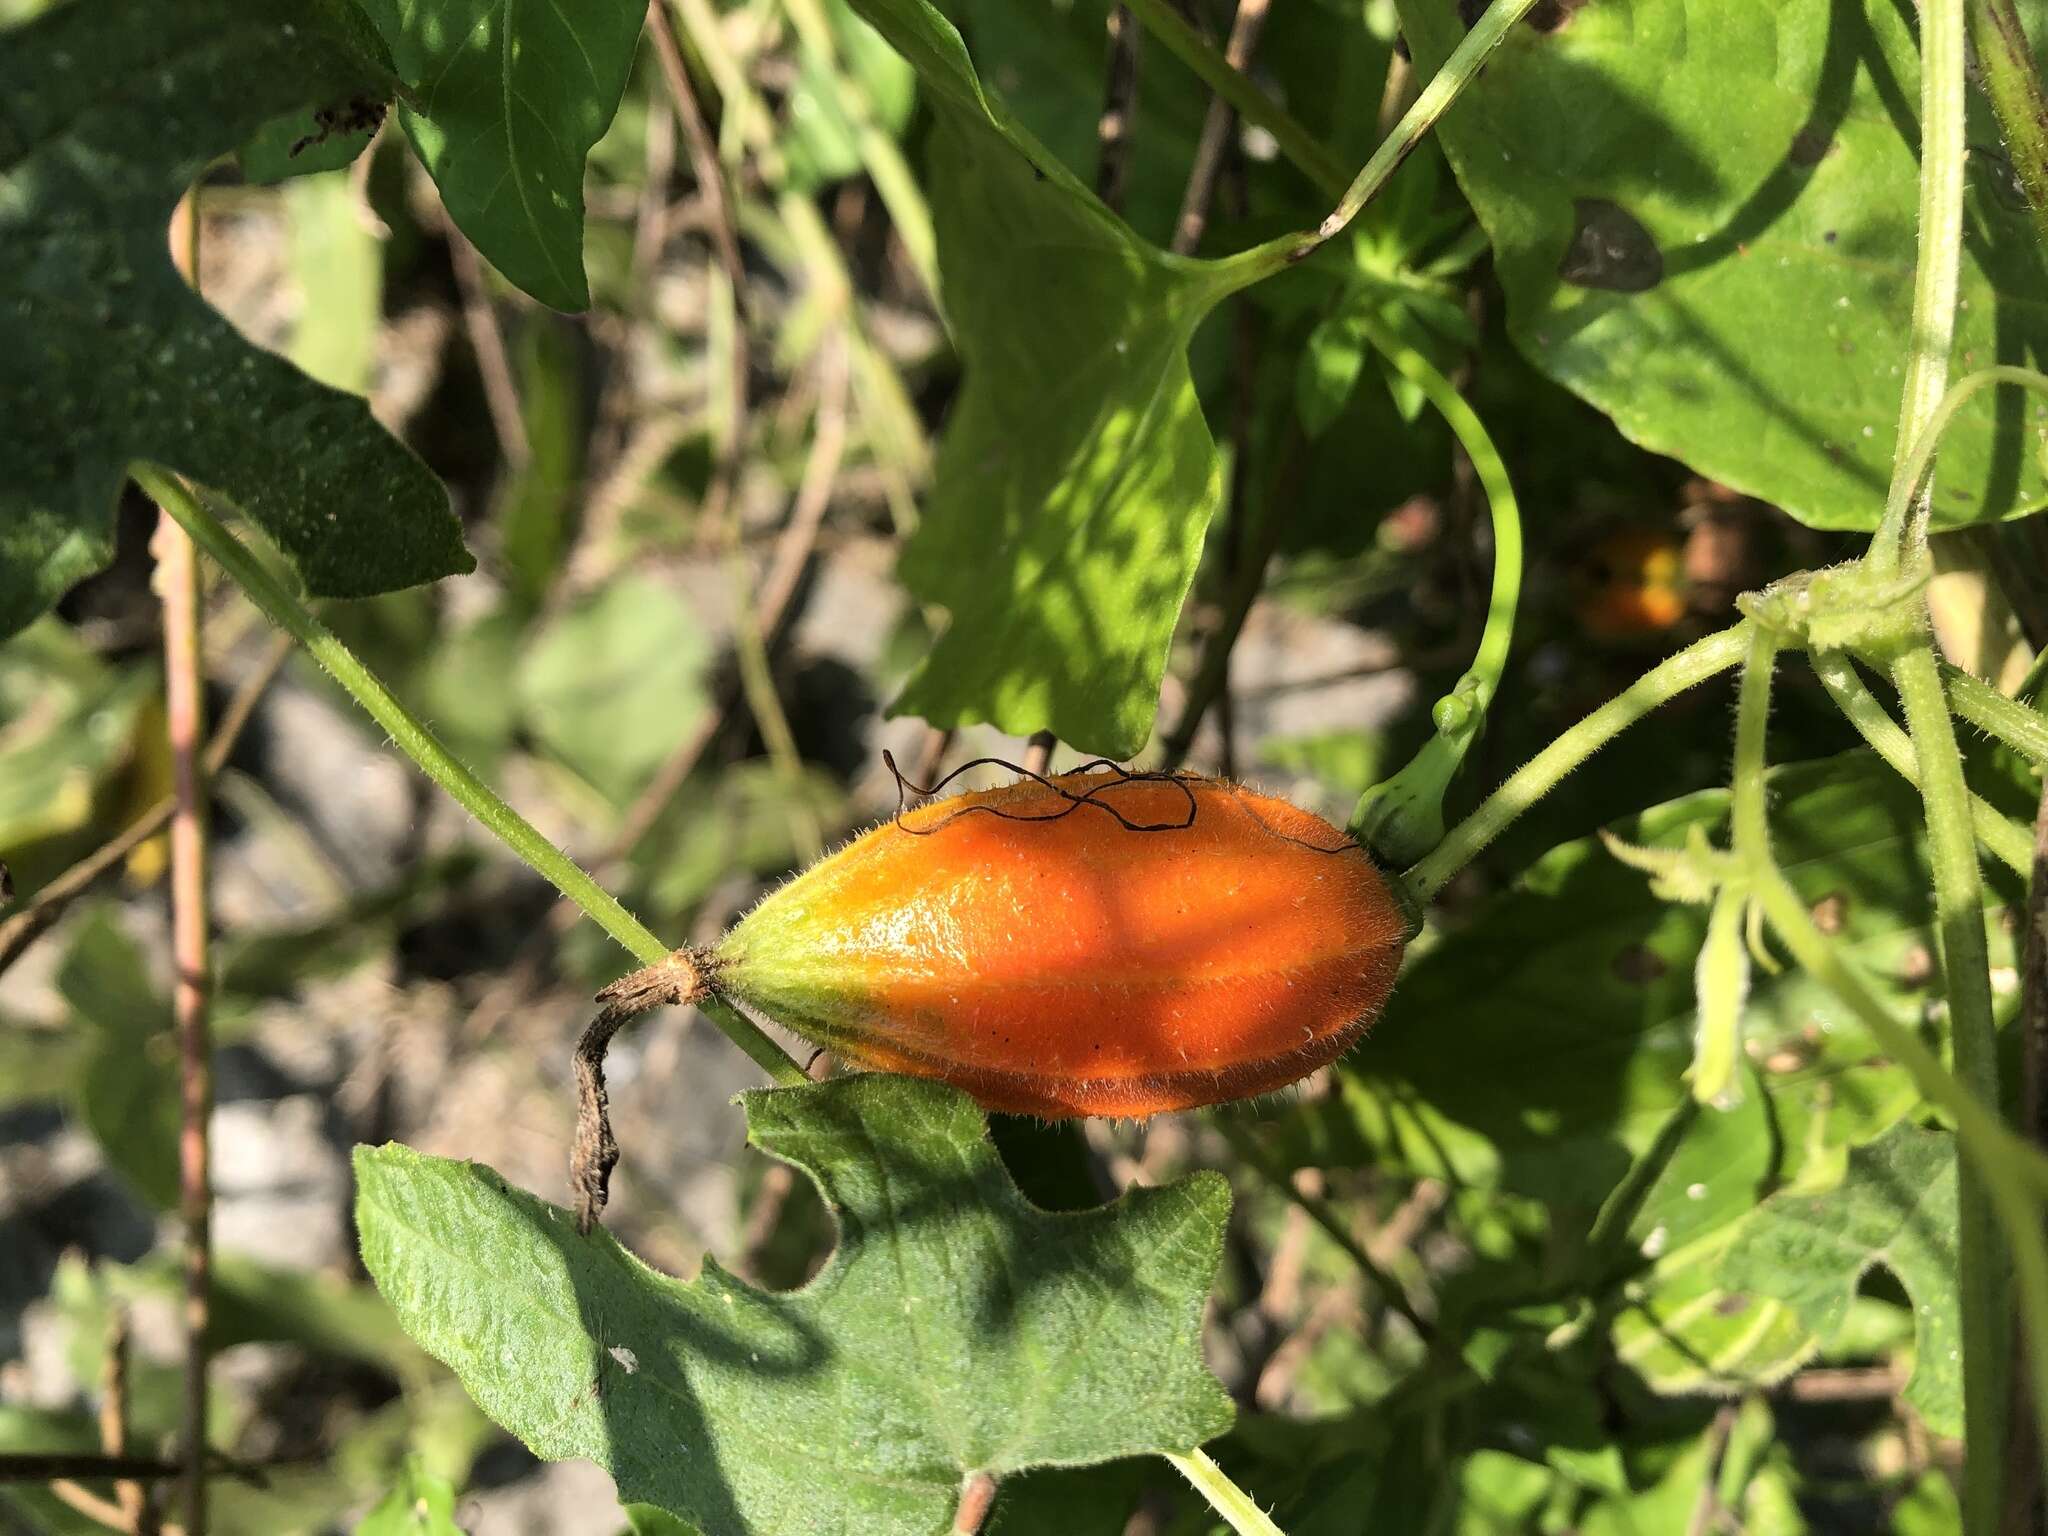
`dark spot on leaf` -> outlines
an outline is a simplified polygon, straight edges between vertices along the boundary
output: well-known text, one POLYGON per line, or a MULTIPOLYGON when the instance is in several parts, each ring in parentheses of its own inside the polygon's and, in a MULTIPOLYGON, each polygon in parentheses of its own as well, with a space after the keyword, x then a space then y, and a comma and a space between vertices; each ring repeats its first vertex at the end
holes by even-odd
POLYGON ((1847 897, 1839 891, 1823 896, 1811 909, 1811 915, 1816 926, 1823 934, 1831 936, 1839 934, 1845 926, 1848 907, 1847 897))
POLYGON ((1575 199, 1576 227, 1558 266, 1559 279, 1574 286, 1628 293, 1643 292, 1655 287, 1665 274, 1662 254, 1646 228, 1630 212, 1603 198, 1575 199))
POLYGON ((1715 1306, 1716 1314, 1723 1317, 1734 1316, 1748 1309, 1751 1299, 1745 1294, 1735 1293, 1723 1297, 1715 1306))
POLYGON ((1662 977, 1668 968, 1664 960, 1646 946, 1633 945, 1618 953, 1613 964, 1614 973, 1619 979, 1630 984, 1645 985, 1662 977))
POLYGON ((1898 977, 1902 984, 1913 987, 1924 986, 1934 977, 1934 959, 1931 949, 1925 944, 1915 944, 1905 952, 1900 961, 1898 977))
POLYGON ((1808 126, 1795 135, 1787 155, 1789 163, 1797 168, 1808 169, 1819 164, 1833 148, 1833 140, 1831 135, 1812 126, 1808 126))
POLYGON ((1838 239, 1838 231, 1831 229, 1824 232, 1823 237, 1824 243, 1831 245, 1835 244, 1838 239))

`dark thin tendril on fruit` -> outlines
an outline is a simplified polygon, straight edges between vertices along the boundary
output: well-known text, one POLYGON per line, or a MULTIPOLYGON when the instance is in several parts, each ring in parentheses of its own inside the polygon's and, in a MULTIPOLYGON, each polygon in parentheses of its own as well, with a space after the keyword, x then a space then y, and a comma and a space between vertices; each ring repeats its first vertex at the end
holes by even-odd
POLYGON ((889 751, 883 751, 883 761, 896 783, 900 801, 894 824, 909 835, 929 836, 962 816, 981 813, 1016 822, 1041 822, 1061 819, 1088 805, 1110 814, 1124 829, 1135 832, 1160 832, 1186 830, 1195 824, 1197 805, 1191 782, 1198 776, 1175 773, 1134 773, 1107 759, 1096 759, 1068 772, 1065 776, 1107 769, 1100 784, 1078 794, 1052 779, 1000 758, 979 758, 960 765, 930 787, 917 785, 903 774, 889 751), (1036 782, 1068 802, 1063 808, 1048 814, 1026 814, 996 806, 981 804, 960 807, 926 827, 912 827, 904 821, 911 797, 922 800, 934 796, 961 775, 979 766, 1000 766, 1036 782), (1128 783, 1164 782, 1178 788, 1186 799, 1186 814, 1180 819, 1162 822, 1138 822, 1098 795, 1128 783))

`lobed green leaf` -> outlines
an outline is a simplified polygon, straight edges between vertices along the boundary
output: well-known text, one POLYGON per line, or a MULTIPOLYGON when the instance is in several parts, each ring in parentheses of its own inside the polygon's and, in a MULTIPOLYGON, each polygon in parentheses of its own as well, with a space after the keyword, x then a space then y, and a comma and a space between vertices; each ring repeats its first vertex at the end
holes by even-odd
POLYGON ((580 1238, 568 1213, 508 1187, 489 1170, 392 1147, 357 1151, 358 1221, 366 1264, 412 1337, 453 1368, 482 1408, 545 1458, 590 1457, 611 1471, 623 1499, 660 1505, 712 1536, 754 1531, 944 1532, 965 1476, 1190 1448, 1230 1426, 1232 1407, 1200 1363, 1201 1310, 1219 1261, 1228 1190, 1214 1174, 1130 1193, 1108 1207, 1060 1215, 1034 1209, 1011 1185, 970 1099, 940 1084, 867 1074, 814 1086, 743 1094, 752 1142, 815 1178, 839 1224, 839 1249, 816 1279, 792 1294, 768 1294, 739 1282, 710 1260, 689 1284, 650 1271, 601 1231, 580 1238))
POLYGON ((285 361, 253 347, 186 286, 171 263, 165 230, 176 201, 213 158, 237 146, 269 118, 309 102, 382 101, 394 86, 388 71, 362 54, 362 34, 333 7, 282 0, 191 0, 169 7, 146 0, 77 0, 8 33, 0 55, 0 436, 0 635, 18 629, 111 557, 115 501, 130 462, 147 458, 228 495, 282 547, 316 596, 365 596, 471 568, 443 488, 425 466, 376 424, 363 400, 315 383, 285 361))

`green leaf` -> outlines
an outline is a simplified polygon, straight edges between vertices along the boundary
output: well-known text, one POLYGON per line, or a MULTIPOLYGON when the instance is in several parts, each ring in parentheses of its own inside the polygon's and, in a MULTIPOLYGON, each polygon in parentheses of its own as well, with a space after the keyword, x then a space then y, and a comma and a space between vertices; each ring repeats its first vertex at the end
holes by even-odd
POLYGON ((1765 1295, 1741 1292, 1723 1282, 1720 1263, 1742 1227, 1736 1225, 1659 1259, 1646 1275, 1625 1285, 1609 1331, 1616 1360, 1636 1373, 1651 1390, 1664 1395, 1721 1393, 1774 1384, 1812 1360, 1820 1344, 1792 1307, 1765 1295))
POLYGON ((347 177, 339 173, 295 178, 283 192, 291 230, 291 263, 300 305, 290 349, 290 359, 316 381, 360 396, 368 393, 376 351, 383 285, 383 249, 363 223, 363 212, 347 177))
POLYGON ((1963 1536, 1961 1508, 1954 1484, 1942 1472, 1930 1471, 1923 1474, 1892 1510, 1891 1536, 1963 1536))
POLYGON ((933 491, 899 565, 902 579, 920 601, 947 609, 952 620, 894 706, 946 727, 986 721, 1016 735, 1047 729, 1082 752, 1131 757, 1149 737, 1172 634, 1223 489, 1221 466, 1190 375, 1186 347, 1205 313, 1246 279, 1235 269, 1173 257, 1141 240, 984 94, 956 30, 924 0, 862 0, 856 7, 913 65, 939 105, 931 174, 944 303, 966 374, 935 463, 933 491))
POLYGON ((1883 1139, 1850 1153, 1847 1178, 1835 1189, 1816 1196, 1782 1193, 1765 1202, 1720 1266, 1724 1284, 1780 1300, 1794 1309, 1822 1340, 1841 1329, 1861 1278, 1875 1266, 1891 1270, 1913 1301, 1917 1342, 1914 1371, 1904 1391, 1933 1432, 1956 1437, 1962 1433, 1961 1319, 1957 1283, 1957 1188, 1955 1148, 1951 1134, 1900 1124, 1883 1139))
POLYGON ((175 1047, 170 1006, 150 982, 140 950, 103 910, 94 909, 81 924, 58 970, 57 987, 78 1025, 92 1033, 93 1044, 78 1084, 78 1112, 112 1167, 157 1209, 173 1209, 178 1199, 177 1135, 179 1123, 175 1047))
POLYGON ((381 101, 375 108, 355 113, 346 109, 339 115, 355 125, 342 128, 333 117, 323 120, 319 109, 303 109, 275 118, 257 130, 238 152, 244 178, 253 185, 272 185, 297 177, 340 170, 348 166, 369 146, 384 115, 381 101))
POLYGON ((454 1517, 455 1489, 447 1479, 430 1474, 415 1457, 408 1457, 399 1482, 354 1528, 354 1536, 464 1536, 454 1517))
POLYGON ((290 556, 315 596, 364 596, 471 568, 442 486, 417 459, 376 425, 363 401, 316 384, 283 360, 255 349, 184 284, 171 264, 165 231, 176 200, 209 163, 277 113, 308 102, 385 95, 389 78, 356 52, 357 36, 328 7, 289 0, 195 0, 168 7, 148 0, 71 3, 7 35, 0 64, 0 418, 0 635, 16 630, 111 557, 115 501, 129 462, 150 458, 232 497, 290 556))
POLYGON ((56 856, 67 839, 91 826, 121 768, 130 760, 140 718, 157 685, 151 668, 116 670, 88 653, 69 629, 50 618, 0 646, 0 857, 9 860, 24 893, 65 861, 56 856), (25 860, 23 854, 42 844, 46 856, 25 860))
MULTIPOLYGON (((1695 1023, 1694 963, 1703 937, 1706 909, 1656 902, 1644 880, 1587 838, 1555 848, 1463 930, 1417 958, 1404 973, 1383 1019, 1342 1064, 1339 1096, 1282 1117, 1281 1142, 1298 1165, 1387 1163, 1468 1186, 1499 1187, 1588 1213, 1603 1203, 1686 1097, 1695 1023)), ((1921 1017, 1935 998, 1928 875, 1917 795, 1887 768, 1860 751, 1771 773, 1774 844, 1789 878, 1895 1015, 1921 1017)), ((1910 1081, 1826 987, 1793 967, 1756 977, 1743 1019, 1748 1055, 1769 1108, 1774 1156, 1767 1168, 1738 1157, 1701 1159, 1702 1201, 1704 1208, 1732 1215, 1767 1185, 1805 1180, 1820 1188, 1840 1177, 1845 1149, 1874 1139, 1919 1102, 1910 1081)), ((1724 842, 1727 793, 1713 790, 1658 806, 1613 828, 1627 843, 1679 849, 1692 827, 1724 842)), ((1988 911, 1988 938, 1997 964, 2011 964, 2012 938, 1988 911)), ((1992 874, 1987 902, 1997 908, 2013 897, 2010 883, 1992 874)), ((1695 1119, 1687 1138, 1716 1136, 1715 1109, 1695 1119)))
POLYGON ((534 0, 361 0, 390 48, 396 71, 412 92, 400 108, 400 121, 456 224, 508 280, 558 310, 579 311, 590 303, 582 262, 584 163, 619 107, 646 10, 635 0, 587 0, 567 5, 534 0))
POLYGON ((366 1265, 414 1338, 452 1367, 481 1406, 544 1458, 589 1457, 610 1470, 624 1499, 658 1504, 716 1536, 801 1529, 931 1533, 946 1530, 965 1473, 1087 1463, 1196 1445, 1230 1426, 1232 1407, 1200 1364, 1201 1311, 1218 1266, 1229 1195, 1209 1172, 1083 1213, 1045 1214, 1023 1201, 1002 1171, 979 1112, 963 1093, 933 1082, 863 1074, 809 1087, 743 1094, 753 1144, 813 1175, 839 1222, 839 1250, 803 1290, 770 1295, 740 1283, 709 1259, 691 1284, 651 1272, 601 1231, 580 1239, 568 1213, 508 1187, 489 1170, 392 1147, 357 1150, 358 1219, 366 1265))
MULTIPOLYGON (((1516 29, 1437 130, 1494 245, 1515 341, 1542 370, 1611 416, 1627 437, 1820 527, 1872 529, 1878 521, 1892 464, 1915 267, 1919 69, 1911 12, 1885 0, 1641 0, 1573 8, 1555 30, 1516 29)), ((1972 125, 1956 355, 1958 372, 2048 352, 2042 257, 1988 120, 1972 125)), ((1943 447, 1936 518, 1948 526, 2027 512, 2048 498, 2039 452, 2048 404, 1987 396, 1963 412, 1943 447)), ((1399 0, 1419 79, 1429 78, 1461 35, 1454 9, 1428 0, 1399 0)))
POLYGON ((501 495, 498 514, 502 556, 514 595, 523 606, 537 607, 554 581, 575 533, 584 466, 583 451, 586 438, 578 350, 571 326, 550 316, 535 316, 519 328, 516 361, 521 409, 530 450, 528 460, 513 470, 501 495))
POLYGON ((618 804, 623 806, 665 759, 707 706, 702 680, 710 659, 709 645, 674 591, 651 578, 629 577, 607 585, 585 601, 550 620, 531 641, 517 674, 517 689, 528 724, 542 744, 618 804))

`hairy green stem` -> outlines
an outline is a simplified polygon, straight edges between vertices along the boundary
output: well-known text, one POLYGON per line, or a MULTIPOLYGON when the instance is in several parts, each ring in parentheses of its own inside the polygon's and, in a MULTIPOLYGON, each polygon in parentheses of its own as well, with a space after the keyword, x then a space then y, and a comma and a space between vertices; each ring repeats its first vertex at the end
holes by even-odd
MULTIPOLYGON (((1850 658, 1843 652, 1815 652, 1810 658, 1817 676, 1841 711, 1877 754, 1909 783, 1918 788, 1920 781, 1910 740, 1862 680, 1850 658)), ((1978 842, 2025 880, 2031 871, 2032 843, 2024 830, 2004 816, 1980 796, 1970 794, 1971 819, 1978 842)))
POLYGON ((2043 246, 2048 248, 2048 98, 2035 67, 2033 53, 2012 0, 1967 0, 1970 40, 1978 62, 1980 77, 1996 113, 2014 171, 2030 205, 2043 246))
POLYGON ((1284 1536, 1280 1529, 1264 1511, 1198 1447, 1186 1454, 1166 1452, 1165 1457, 1207 1501, 1238 1536, 1284 1536))
POLYGON ((2023 756, 2037 769, 2048 773, 2048 715, 2005 695, 1967 671, 1944 662, 1941 672, 1954 713, 2023 756))
MULTIPOLYGON (((198 500, 171 476, 153 466, 135 465, 131 472, 138 485, 180 524, 195 545, 222 567, 272 621, 291 633, 389 735, 400 750, 477 818, 482 825, 583 911, 643 965, 659 965, 670 950, 594 880, 474 775, 198 500)), ((718 1026, 778 1084, 800 1084, 808 1081, 799 1065, 745 1017, 728 1008, 705 1010, 718 1026)))
POLYGON ((1751 626, 1746 622, 1708 636, 1663 661, 1614 698, 1563 733, 1496 790, 1446 836, 1441 845, 1402 875, 1403 883, 1418 906, 1426 904, 1449 879, 1507 827, 1588 758, 1631 725, 1681 693, 1736 665, 1743 657, 1751 626))
POLYGON ((1922 76, 1918 248, 1910 338, 1897 441, 1893 493, 1867 559, 1880 575, 1894 574, 1904 567, 1909 550, 1924 542, 1931 499, 1924 493, 1898 496, 1898 483, 1907 477, 1907 456, 1915 449, 1942 400, 1948 377, 1961 258, 1965 134, 1964 111, 1964 32, 1961 0, 1924 0, 1919 8, 1922 76))
POLYGON ((1237 112, 1244 121, 1270 132, 1279 151, 1329 196, 1340 195, 1347 181, 1343 164, 1309 131, 1235 67, 1166 0, 1126 0, 1129 9, 1145 29, 1237 112))
POLYGON ((1451 692, 1433 710, 1436 732, 1401 772, 1364 792, 1351 818, 1350 832, 1392 862, 1424 856, 1443 837, 1442 802, 1498 691, 1512 640, 1523 570, 1523 542, 1519 508, 1506 467, 1477 413, 1441 372, 1370 314, 1358 318, 1367 341, 1424 393, 1450 427, 1468 457, 1487 498, 1493 537, 1493 579, 1487 616, 1473 662, 1451 692))
MULTIPOLYGON (((2029 1321, 2031 1373, 2037 1402, 2048 1402, 2048 1298, 2048 1237, 2043 1234, 2036 1201, 2048 1175, 2048 1159, 2006 1129, 1989 1102, 1953 1077, 1911 1029, 1895 1020, 1817 926, 1801 898, 1777 867, 1769 842, 1764 761, 1771 667, 1778 644, 1760 629, 1739 692, 1731 822, 1735 853, 1773 931, 1798 963, 1848 1004, 1890 1057, 1905 1066, 1926 1098, 1950 1113, 1964 1157, 1959 1158, 1958 1178, 1976 1182, 2011 1240, 2014 1271, 2029 1321)), ((1966 1417, 1970 1447, 1966 1473, 1973 1514, 1964 1527, 1975 1536, 1997 1529, 1996 1485, 2003 1453, 2003 1437, 1986 1439, 2005 1412, 2003 1400, 1989 1423, 1983 1418, 1985 1385, 2005 1382, 2007 1361, 2000 1357, 1989 1374, 1982 1370, 1982 1351, 2004 1342, 2007 1316, 1970 1305, 1971 1263, 1967 1246, 1963 1260, 1966 1417)), ((2043 1447, 2048 1454, 2048 1423, 2041 1423, 2043 1447)), ((1969 1244, 1969 1215, 1965 1212, 1963 1242, 1969 1244)))
POLYGON ((1934 456, 1957 412, 1977 393, 1992 386, 2008 385, 2048 395, 2048 376, 2031 369, 2000 365, 1970 373, 1950 387, 1919 427, 1911 444, 1901 439, 1901 451, 1910 450, 1896 470, 1888 493, 1885 524, 1903 527, 1913 499, 1926 494, 1934 456))
MULTIPOLYGON (((1975 1100, 1990 1107, 2000 1104, 1998 1049, 1984 922, 1982 885, 1970 815, 1970 799, 1939 670, 1930 646, 1924 643, 1902 652, 1891 668, 1916 756, 1925 808, 1955 1074, 1975 1100)), ((1966 1442, 1973 1450, 1965 1465, 1965 1530, 1991 1531, 1998 1515, 2009 1395, 2011 1299, 2006 1281, 2007 1254, 1983 1171, 1970 1161, 1959 1169, 1959 1266, 1962 1303, 1966 1442)))

